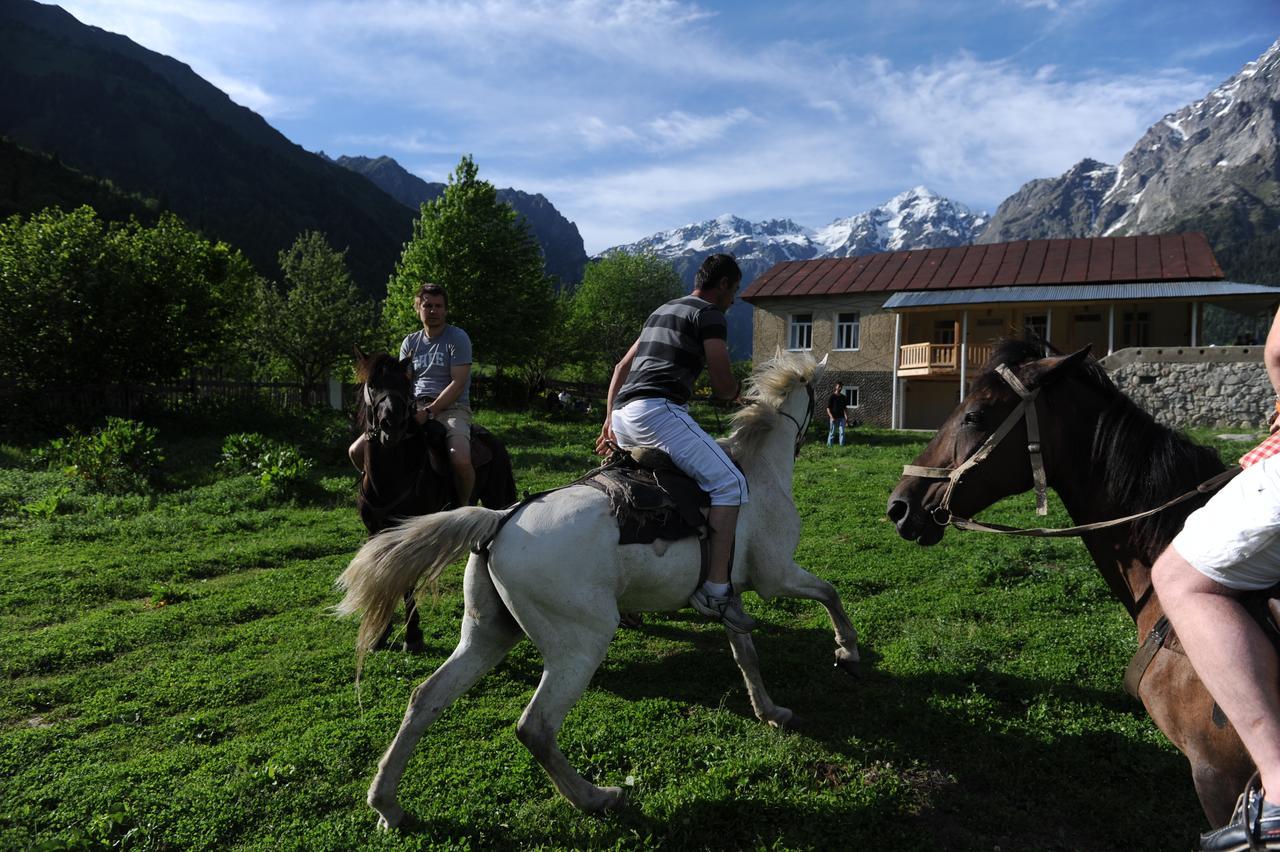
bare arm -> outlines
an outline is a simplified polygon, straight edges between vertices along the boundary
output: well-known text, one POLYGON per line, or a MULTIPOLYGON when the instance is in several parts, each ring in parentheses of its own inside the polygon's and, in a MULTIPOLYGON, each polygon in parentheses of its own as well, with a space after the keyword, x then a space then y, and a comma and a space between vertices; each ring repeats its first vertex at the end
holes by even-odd
POLYGON ((609 451, 609 444, 615 441, 611 423, 611 417, 615 398, 619 390, 624 383, 628 375, 639 345, 639 339, 637 339, 614 368, 608 391, 605 408, 604 420, 600 434, 597 439, 595 451, 597 455, 607 455, 609 451))
POLYGON ((1276 314, 1266 340, 1264 350, 1264 364, 1269 378, 1273 387, 1276 391, 1278 397, 1280 397, 1280 309, 1276 314))
POLYGON ((1263 361, 1270 381, 1277 394, 1276 409, 1269 420, 1272 433, 1280 429, 1280 310, 1277 311, 1265 343, 1263 361))
POLYGON ((726 340, 713 338, 703 341, 704 351, 710 383, 715 397, 726 400, 732 400, 738 396, 739 384, 733 375, 726 340))

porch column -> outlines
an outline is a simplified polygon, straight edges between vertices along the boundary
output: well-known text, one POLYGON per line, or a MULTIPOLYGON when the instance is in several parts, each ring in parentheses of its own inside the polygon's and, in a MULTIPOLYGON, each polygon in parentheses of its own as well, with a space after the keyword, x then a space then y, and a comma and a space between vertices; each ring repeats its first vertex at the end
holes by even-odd
POLYGON ((900 358, 902 314, 895 312, 894 341, 892 359, 891 400, 890 425, 891 429, 901 428, 898 413, 898 387, 899 383, 898 372, 900 358))
MULTIPOLYGON (((1053 336, 1053 314, 1051 305, 1046 305, 1046 327, 1045 336, 1046 350, 1051 343, 1053 336)), ((1044 354, 1046 357, 1049 353, 1047 350, 1044 354)))
POLYGON ((1196 347, 1199 345, 1198 340, 1198 322, 1200 307, 1198 302, 1192 300, 1191 307, 1191 322, 1190 347, 1196 347))
POLYGON ((1108 323, 1108 334, 1107 355, 1114 353, 1114 323, 1115 307, 1113 303, 1109 308, 1108 323))
POLYGON ((968 310, 967 309, 962 312, 961 329, 958 346, 959 366, 960 392, 960 399, 963 399, 966 393, 967 365, 968 310))

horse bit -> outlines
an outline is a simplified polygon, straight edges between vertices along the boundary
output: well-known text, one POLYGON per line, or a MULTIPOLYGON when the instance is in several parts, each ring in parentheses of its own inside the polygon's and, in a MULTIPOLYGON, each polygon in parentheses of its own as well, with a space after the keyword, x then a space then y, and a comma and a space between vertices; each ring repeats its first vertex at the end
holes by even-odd
POLYGON ((1025 416, 1027 432, 1027 445, 1036 497, 1036 513, 1042 516, 1047 514, 1047 487, 1042 455, 1036 404, 1040 389, 1028 390, 1007 365, 1001 364, 994 369, 1021 398, 1021 402, 970 458, 955 468, 928 467, 904 464, 904 475, 933 479, 948 480, 941 503, 930 512, 930 519, 940 526, 946 526, 954 521, 962 528, 971 521, 952 516, 950 502, 954 489, 965 473, 986 459, 1018 422, 1025 416))

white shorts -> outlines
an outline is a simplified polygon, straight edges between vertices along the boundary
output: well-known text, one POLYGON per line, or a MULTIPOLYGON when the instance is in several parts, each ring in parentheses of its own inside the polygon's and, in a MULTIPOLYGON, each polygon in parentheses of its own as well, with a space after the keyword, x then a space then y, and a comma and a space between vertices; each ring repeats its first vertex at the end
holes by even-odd
POLYGON ((1176 551, 1202 574, 1222 585, 1235 590, 1253 590, 1265 588, 1280 582, 1280 456, 1273 456, 1247 468, 1228 483, 1201 508, 1192 513, 1172 543, 1176 551))
POLYGON ((670 455, 675 465, 696 481, 710 496, 711 506, 736 506, 748 503, 748 491, 746 479, 718 444, 697 425, 685 407, 662 398, 643 398, 630 401, 612 413, 611 423, 616 440, 622 448, 647 447, 660 449, 670 455))

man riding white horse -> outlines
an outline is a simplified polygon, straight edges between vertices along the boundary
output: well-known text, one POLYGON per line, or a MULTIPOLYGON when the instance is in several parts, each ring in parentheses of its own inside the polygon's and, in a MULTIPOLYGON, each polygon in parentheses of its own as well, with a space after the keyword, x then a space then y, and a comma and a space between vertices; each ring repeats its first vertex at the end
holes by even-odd
POLYGON ((737 399, 741 387, 732 374, 727 344, 727 324, 724 313, 732 304, 743 274, 732 255, 715 253, 705 259, 697 273, 691 294, 663 304, 648 317, 639 336, 613 370, 603 425, 596 446, 597 454, 606 455, 614 444, 622 448, 647 447, 664 450, 678 468, 697 482, 711 496, 708 522, 710 541, 707 579, 688 600, 696 610, 743 634, 752 630, 756 621, 744 611, 729 579, 739 508, 749 500, 746 478, 715 441, 689 415, 687 404, 705 365, 714 394, 721 399, 737 399))

